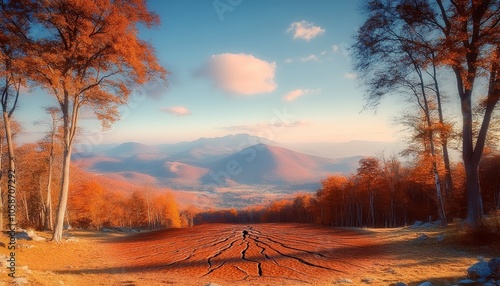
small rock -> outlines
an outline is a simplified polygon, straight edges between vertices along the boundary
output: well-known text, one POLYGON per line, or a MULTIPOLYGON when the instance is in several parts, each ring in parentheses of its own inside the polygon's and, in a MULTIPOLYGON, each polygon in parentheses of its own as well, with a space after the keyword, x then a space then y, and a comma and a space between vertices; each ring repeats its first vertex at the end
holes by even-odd
POLYGON ((475 285, 480 284, 480 283, 470 279, 464 279, 459 281, 458 280, 458 285, 475 285))
POLYGON ((411 228, 416 228, 422 225, 422 221, 415 221, 413 225, 412 224, 411 228))
POLYGON ((408 286, 406 283, 402 282, 398 282, 394 284, 392 285, 394 286, 408 286))
POLYGON ((441 234, 436 237, 436 241, 441 242, 445 240, 445 236, 442 234, 441 234))
POLYGON ((497 279, 500 278, 500 258, 492 258, 488 263, 488 265, 491 270, 497 277, 497 279))
POLYGON ((424 282, 420 284, 418 285, 420 286, 433 286, 432 283, 427 281, 428 282, 424 282))
POLYGON ((23 239, 26 240, 32 240, 30 236, 24 231, 20 231, 22 232, 16 232, 15 236, 17 240, 23 239))
POLYGON ((221 286, 218 284, 213 282, 209 282, 211 283, 204 285, 207 286, 221 286))
POLYGON ((339 279, 336 281, 338 285, 339 284, 349 284, 353 283, 351 279, 346 278, 342 278, 340 279, 339 279))
POLYGON ((467 269, 468 277, 469 278, 475 280, 477 280, 481 278, 485 278, 491 276, 492 272, 488 264, 488 262, 484 261, 480 261, 471 266, 467 269))
POLYGON ((420 233, 417 238, 416 240, 421 241, 426 240, 430 237, 424 233, 420 233))
POLYGON ((21 243, 16 246, 20 248, 25 248, 30 249, 28 248, 32 248, 35 246, 28 244, 21 244, 21 243))
POLYGON ((67 242, 78 242, 78 239, 74 237, 70 237, 65 240, 67 242))
POLYGON ((30 240, 37 241, 46 241, 46 239, 37 235, 34 230, 29 230, 25 232, 27 233, 26 234, 32 239, 30 240))
POLYGON ((419 226, 422 228, 431 228, 436 226, 432 223, 430 222, 426 222, 428 223, 423 223, 423 224, 419 226))

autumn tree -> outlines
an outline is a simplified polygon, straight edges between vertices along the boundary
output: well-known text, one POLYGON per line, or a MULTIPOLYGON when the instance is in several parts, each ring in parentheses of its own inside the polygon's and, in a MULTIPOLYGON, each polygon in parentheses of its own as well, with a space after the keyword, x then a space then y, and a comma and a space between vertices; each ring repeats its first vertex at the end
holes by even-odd
POLYGON ((429 153, 428 158, 433 161, 432 168, 436 190, 436 194, 440 202, 438 208, 443 226, 447 224, 444 209, 444 203, 441 180, 438 170, 436 138, 440 134, 444 161, 446 168, 446 188, 451 189, 453 185, 451 175, 448 148, 448 135, 442 109, 442 98, 437 71, 438 60, 436 51, 432 41, 432 30, 412 25, 403 19, 400 14, 405 6, 393 1, 369 1, 365 8, 369 15, 368 19, 358 31, 356 38, 356 43, 353 47, 353 53, 355 61, 355 68, 368 87, 368 99, 370 104, 377 104, 385 94, 409 94, 421 111, 422 120, 425 124, 424 134, 427 138, 427 147, 424 151, 429 153), (438 114, 438 120, 434 120, 433 113, 436 109, 438 114))
POLYGON ((381 162, 381 176, 386 189, 389 191, 389 198, 390 202, 388 224, 389 227, 396 227, 398 224, 398 218, 396 208, 397 198, 398 192, 401 192, 402 186, 403 181, 405 176, 405 171, 400 161, 399 161, 394 155, 388 158, 382 155, 381 162))
POLYGON ((106 218, 106 214, 108 210, 108 204, 104 201, 105 189, 95 180, 91 179, 83 184, 74 188, 72 195, 73 199, 70 201, 69 208, 74 216, 73 220, 76 227, 99 229, 106 218))
POLYGON ((349 192, 348 185, 348 178, 341 175, 332 175, 321 181, 322 188, 315 194, 319 205, 319 222, 322 224, 332 224, 336 226, 346 226, 347 224, 348 217, 350 217, 349 212, 352 206, 350 204, 352 196, 349 192))
POLYGON ((492 116, 500 97, 500 1, 491 0, 471 1, 462 0, 445 3, 440 0, 436 0, 434 4, 424 0, 419 6, 410 2, 404 3, 403 16, 406 20, 418 26, 428 27, 436 31, 441 64, 451 69, 456 79, 457 94, 460 102, 462 117, 462 154, 466 176, 467 204, 467 220, 477 227, 483 214, 482 198, 478 173, 479 164, 481 160, 485 145, 492 116), (484 112, 479 122, 480 129, 476 134, 473 130, 473 116, 474 104, 484 105, 484 112), (477 83, 487 85, 486 94, 479 100, 473 101, 477 83))
MULTIPOLYGON (((14 145, 12 137, 11 122, 14 112, 17 106, 21 88, 26 85, 26 46, 22 40, 29 31, 30 25, 25 8, 30 5, 24 1, 0 1, 0 76, 2 83, 0 87, 1 96, 0 101, 4 126, 5 130, 9 161, 8 180, 8 191, 10 200, 16 202, 16 176, 14 145)), ((9 212, 9 222, 10 228, 15 228, 16 222, 15 212, 9 212)))
POLYGON ((163 210, 163 214, 167 223, 166 222, 166 227, 171 228, 177 228, 181 227, 181 220, 176 200, 172 192, 168 192, 167 194, 160 196, 165 199, 164 204, 163 210))
POLYGON ((120 1, 98 0, 89 2, 83 1, 58 0, 37 2, 32 20, 45 30, 30 41, 34 56, 32 66, 36 67, 33 79, 54 96, 57 100, 62 117, 63 139, 63 161, 61 187, 53 235, 53 240, 57 242, 61 241, 68 196, 72 147, 76 136, 79 114, 84 109, 93 111, 105 129, 119 117, 118 107, 126 103, 134 87, 159 77, 163 78, 167 72, 158 64, 152 45, 138 38, 138 25, 142 24, 149 28, 159 23, 159 16, 147 10, 145 1, 133 0, 120 1))
POLYGON ((357 170, 357 177, 359 177, 360 184, 365 191, 366 189, 369 203, 369 216, 368 225, 375 226, 376 221, 375 218, 375 197, 377 192, 379 188, 381 172, 380 164, 378 159, 369 157, 370 158, 364 158, 359 161, 359 166, 357 170))
MULTIPOLYGON (((456 80, 457 96, 460 101, 462 120, 462 155, 466 176, 467 202, 467 220, 477 227, 483 214, 481 192, 478 174, 478 168, 483 152, 493 112, 500 98, 500 77, 499 73, 500 65, 500 0, 482 0, 478 1, 462 0, 445 2, 441 0, 434 0, 410 1, 406 0, 394 1, 370 1, 369 8, 376 10, 389 4, 395 9, 391 9, 392 15, 415 31, 429 31, 430 39, 428 47, 435 51, 437 66, 448 68, 453 73, 456 80), (479 130, 475 134, 473 126, 474 104, 484 105, 484 111, 479 122, 479 130), (484 97, 477 99, 476 84, 487 86, 484 97)), ((382 26, 392 23, 378 21, 371 24, 382 26)))
POLYGON ((138 191, 134 191, 126 203, 126 217, 130 228, 134 227, 141 228, 145 228, 148 223, 148 218, 147 214, 148 210, 147 205, 147 201, 144 194, 138 191))

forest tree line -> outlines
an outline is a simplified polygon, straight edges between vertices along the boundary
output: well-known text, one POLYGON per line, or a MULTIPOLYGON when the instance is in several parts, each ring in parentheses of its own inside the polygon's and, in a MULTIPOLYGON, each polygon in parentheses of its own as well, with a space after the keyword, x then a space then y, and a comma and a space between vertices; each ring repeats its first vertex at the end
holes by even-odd
MULTIPOLYGON (((416 221, 435 222, 439 219, 438 204, 432 172, 429 167, 429 162, 422 161, 403 164, 397 157, 386 158, 368 157, 360 160, 357 172, 351 175, 332 175, 321 181, 321 188, 315 193, 300 193, 291 198, 278 200, 262 206, 253 206, 240 210, 232 209, 199 211, 194 218, 194 224, 213 223, 255 223, 264 222, 282 223, 287 222, 310 223, 341 227, 400 227, 410 225, 416 221)), ((480 166, 479 173, 485 212, 491 215, 500 215, 500 152, 491 152, 485 156, 480 166)), ((454 219, 464 219, 466 215, 466 195, 465 176, 463 164, 456 162, 451 170, 455 184, 454 193, 445 194, 445 210, 447 217, 454 219)), ((440 168, 441 174, 445 172, 444 168, 440 168)))
MULTIPOLYGON (((108 227, 116 227, 140 229, 155 229, 187 226, 190 218, 180 211, 173 192, 153 186, 137 186, 88 172, 77 166, 73 166, 67 211, 65 218, 65 226, 84 229, 100 229, 108 227)), ((48 164, 52 160, 58 162, 62 155, 62 148, 59 140, 53 151, 49 142, 50 134, 45 139, 35 143, 28 143, 15 147, 17 168, 17 176, 18 202, 17 215, 19 227, 41 230, 52 230, 54 226, 54 219, 55 209, 50 207, 56 203, 61 163, 48 164)), ((0 220, 0 228, 5 229, 7 224, 5 207, 0 220)), ((5 190, 7 182, 3 179, 0 186, 5 190)), ((6 157, 5 153, 1 156, 6 157)))

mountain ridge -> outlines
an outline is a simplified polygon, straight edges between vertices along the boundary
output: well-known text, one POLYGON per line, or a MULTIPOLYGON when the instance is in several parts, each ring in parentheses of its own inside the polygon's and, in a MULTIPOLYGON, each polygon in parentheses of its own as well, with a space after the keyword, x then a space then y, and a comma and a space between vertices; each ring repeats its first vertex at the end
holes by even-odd
POLYGON ((196 197, 202 196, 211 197, 211 203, 218 206, 244 206, 251 203, 260 202, 265 198, 275 197, 296 192, 315 192, 321 185, 321 181, 331 174, 349 174, 355 172, 359 161, 363 156, 348 156, 336 159, 312 155, 287 148, 285 144, 246 134, 238 134, 212 138, 199 138, 198 140, 167 144, 147 145, 135 142, 126 142, 106 150, 95 148, 100 151, 75 154, 73 159, 75 163, 90 172, 141 186, 147 184, 172 189, 184 194, 191 193, 196 203, 196 197))

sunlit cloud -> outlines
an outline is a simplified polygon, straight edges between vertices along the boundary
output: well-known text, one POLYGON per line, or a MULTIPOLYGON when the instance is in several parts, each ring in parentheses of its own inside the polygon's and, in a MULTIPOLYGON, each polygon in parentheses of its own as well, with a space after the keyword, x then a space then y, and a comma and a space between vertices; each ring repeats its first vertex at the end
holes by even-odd
POLYGON ((358 76, 354 73, 346 73, 344 76, 344 78, 349 79, 356 79, 357 77, 358 76))
POLYGON ((308 41, 324 33, 326 31, 325 30, 318 26, 314 26, 313 24, 308 22, 304 20, 303 20, 299 22, 293 22, 289 27, 287 30, 288 33, 292 32, 294 34, 293 37, 295 39, 302 39, 308 41))
POLYGON ((209 60, 197 73, 209 79, 213 82, 214 86, 226 92, 234 94, 249 95, 273 92, 277 86, 274 80, 276 66, 276 62, 269 62, 257 58, 252 55, 244 54, 236 54, 224 53, 226 54, 213 55, 209 60))
POLYGON ((320 89, 296 89, 284 95, 283 98, 285 101, 289 101, 289 102, 293 101, 299 97, 304 95, 307 94, 316 93, 320 91, 320 89))
POLYGON ((180 106, 174 106, 176 107, 162 108, 160 109, 161 111, 179 116, 181 116, 190 115, 191 113, 187 108, 180 106))

